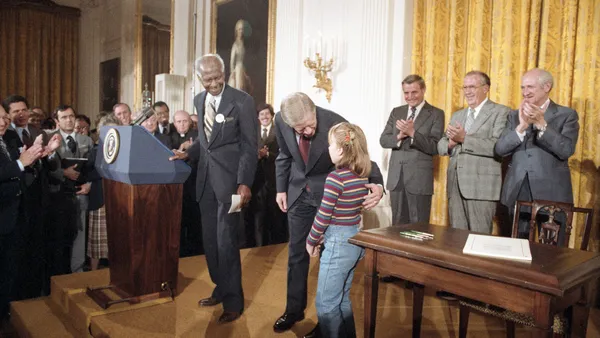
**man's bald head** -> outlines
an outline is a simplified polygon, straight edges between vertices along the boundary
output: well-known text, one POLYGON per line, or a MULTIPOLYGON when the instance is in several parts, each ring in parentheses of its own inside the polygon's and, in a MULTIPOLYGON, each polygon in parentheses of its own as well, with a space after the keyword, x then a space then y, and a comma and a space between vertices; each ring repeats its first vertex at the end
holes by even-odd
POLYGON ((174 113, 174 121, 173 123, 179 134, 186 134, 189 130, 191 126, 191 121, 189 113, 185 111, 181 110, 178 111, 174 113))

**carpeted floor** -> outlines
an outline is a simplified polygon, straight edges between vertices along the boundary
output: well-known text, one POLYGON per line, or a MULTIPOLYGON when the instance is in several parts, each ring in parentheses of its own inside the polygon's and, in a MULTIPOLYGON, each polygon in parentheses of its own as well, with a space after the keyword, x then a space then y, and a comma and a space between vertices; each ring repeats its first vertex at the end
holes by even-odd
MULTIPOLYGON (((221 307, 201 308, 197 306, 198 300, 210 295, 212 288, 204 256, 181 259, 179 271, 178 295, 174 302, 128 311, 106 314, 101 313, 99 307, 77 289, 90 285, 94 286, 106 284, 108 280, 108 269, 104 270, 54 277, 52 297, 13 303, 13 328, 5 327, 0 333, 1 337, 13 335, 15 330, 25 337, 63 338, 85 336, 86 317, 90 322, 90 332, 97 337, 298 337, 310 331, 316 322, 314 302, 318 268, 318 260, 312 259, 309 280, 309 306, 306 312, 306 319, 294 326, 293 330, 282 334, 275 334, 271 326, 285 308, 287 261, 287 246, 278 245, 242 250, 243 283, 246 302, 244 315, 233 323, 220 325, 215 322, 222 312, 221 307)), ((380 283, 376 337, 399 337, 410 336, 412 315, 412 292, 398 285, 380 283)), ((434 297, 434 290, 428 290, 423 311, 422 337, 456 337, 458 333, 458 310, 457 305, 434 297)), ((504 323, 496 319, 472 313, 470 320, 469 337, 505 337, 504 323)), ((363 264, 358 268, 351 294, 354 307, 358 336, 362 337, 363 264)), ((600 337, 600 311, 593 309, 588 326, 588 337, 600 337)), ((517 327, 517 337, 530 337, 532 332, 529 328, 517 327)))

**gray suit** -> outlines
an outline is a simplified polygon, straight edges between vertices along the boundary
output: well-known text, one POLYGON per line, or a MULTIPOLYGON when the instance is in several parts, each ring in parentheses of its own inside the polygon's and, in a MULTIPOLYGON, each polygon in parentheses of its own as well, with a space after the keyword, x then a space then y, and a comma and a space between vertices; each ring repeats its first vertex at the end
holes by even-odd
POLYGON ((425 102, 414 122, 415 133, 413 139, 405 138, 398 146, 397 136, 399 132, 395 125, 398 120, 408 118, 408 105, 397 107, 392 110, 384 130, 380 138, 381 147, 392 149, 389 165, 387 188, 390 192, 392 211, 392 224, 400 224, 422 222, 429 222, 431 203, 431 197, 433 193, 433 156, 437 154, 437 144, 443 133, 444 125, 444 111, 425 102))
POLYGON ((234 312, 243 312, 244 302, 241 280, 241 267, 237 235, 241 220, 240 213, 228 214, 231 203, 231 195, 237 193, 238 185, 242 184, 252 188, 258 157, 257 149, 258 129, 254 100, 246 93, 225 85, 216 116, 223 115, 223 123, 215 120, 210 138, 208 141, 202 123, 205 111, 206 90, 194 97, 194 104, 199 116, 198 136, 187 152, 192 162, 197 162, 196 197, 199 203, 201 215, 203 241, 208 268, 211 279, 216 286, 211 296, 221 302, 225 311, 234 312))
MULTIPOLYGON (((85 248, 86 238, 85 233, 87 216, 88 202, 88 195, 76 195, 77 208, 74 212, 76 216, 76 233, 73 241, 73 245, 71 253, 71 272, 82 272, 85 261, 85 248)), ((67 146, 67 140, 63 138, 60 146, 57 150, 60 159, 73 158, 88 158, 89 153, 93 147, 93 142, 90 137, 76 133, 74 139, 77 146, 75 153, 72 153, 67 146)), ((64 168, 60 169, 60 175, 63 183, 61 189, 69 189, 74 185, 75 187, 86 182, 85 177, 85 173, 82 169, 86 166, 79 166, 78 168, 81 172, 80 178, 77 182, 73 182, 66 178, 64 178, 63 171, 64 168)), ((60 129, 50 135, 60 134, 60 129)))
MULTIPOLYGON (((452 152, 448 153, 449 138, 444 134, 438 143, 438 151, 441 156, 450 156, 450 161, 447 172, 447 190, 449 206, 450 223, 453 227, 487 233, 491 233, 493 218, 500 195, 502 183, 501 170, 501 162, 499 158, 495 158, 494 149, 495 144, 505 127, 509 107, 495 103, 488 99, 481 108, 462 144, 456 145, 452 152)), ((454 125, 458 122, 465 127, 468 113, 468 107, 454 113, 451 118, 450 125, 454 125)))
POLYGON ((512 155, 502 190, 501 203, 512 211, 526 177, 529 185, 531 199, 537 199, 573 203, 573 196, 570 171, 568 164, 569 157, 574 154, 579 132, 578 114, 573 109, 558 105, 551 100, 549 105, 544 114, 544 118, 547 123, 547 129, 540 138, 531 125, 527 130, 523 142, 521 142, 515 130, 519 123, 518 110, 514 110, 510 112, 507 119, 506 128, 497 142, 495 148, 497 154, 504 157, 512 155))

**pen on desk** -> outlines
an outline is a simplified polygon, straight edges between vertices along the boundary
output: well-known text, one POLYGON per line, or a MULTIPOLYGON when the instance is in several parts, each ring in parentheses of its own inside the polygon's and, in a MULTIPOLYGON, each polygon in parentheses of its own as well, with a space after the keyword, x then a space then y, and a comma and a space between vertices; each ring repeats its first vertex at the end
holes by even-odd
POLYGON ((400 236, 406 238, 413 240, 425 241, 424 240, 426 239, 415 236, 401 233, 400 233, 400 236))
POLYGON ((432 238, 430 237, 419 235, 409 232, 402 232, 399 234, 405 237, 417 239, 424 240, 431 240, 432 238))
POLYGON ((409 230, 409 232, 418 236, 428 237, 429 238, 433 239, 434 235, 429 233, 413 230, 409 230))

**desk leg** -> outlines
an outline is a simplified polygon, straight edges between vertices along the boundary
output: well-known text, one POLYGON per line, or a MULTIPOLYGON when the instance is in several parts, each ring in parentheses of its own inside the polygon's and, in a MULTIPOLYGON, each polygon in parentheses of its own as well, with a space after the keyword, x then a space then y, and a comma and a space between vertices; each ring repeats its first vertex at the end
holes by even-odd
POLYGON ((412 335, 413 338, 419 338, 420 334, 422 318, 422 312, 424 296, 424 286, 419 284, 415 283, 412 288, 413 294, 413 312, 412 335))
POLYGON ((364 338, 375 338, 375 328, 377 308, 378 292, 378 274, 376 268, 376 262, 377 256, 375 251, 371 249, 365 249, 365 257, 366 271, 364 281, 364 338))
POLYGON ((572 306, 570 315, 571 325, 571 337, 576 338, 586 338, 587 330, 587 325, 589 316, 590 308, 584 304, 579 303, 572 306))
POLYGON ((587 327, 589 316, 590 306, 593 302, 592 296, 595 292, 596 286, 596 280, 592 280, 584 286, 583 295, 582 299, 573 306, 567 314, 568 319, 571 324, 571 337, 578 338, 585 338, 587 333, 587 327))

